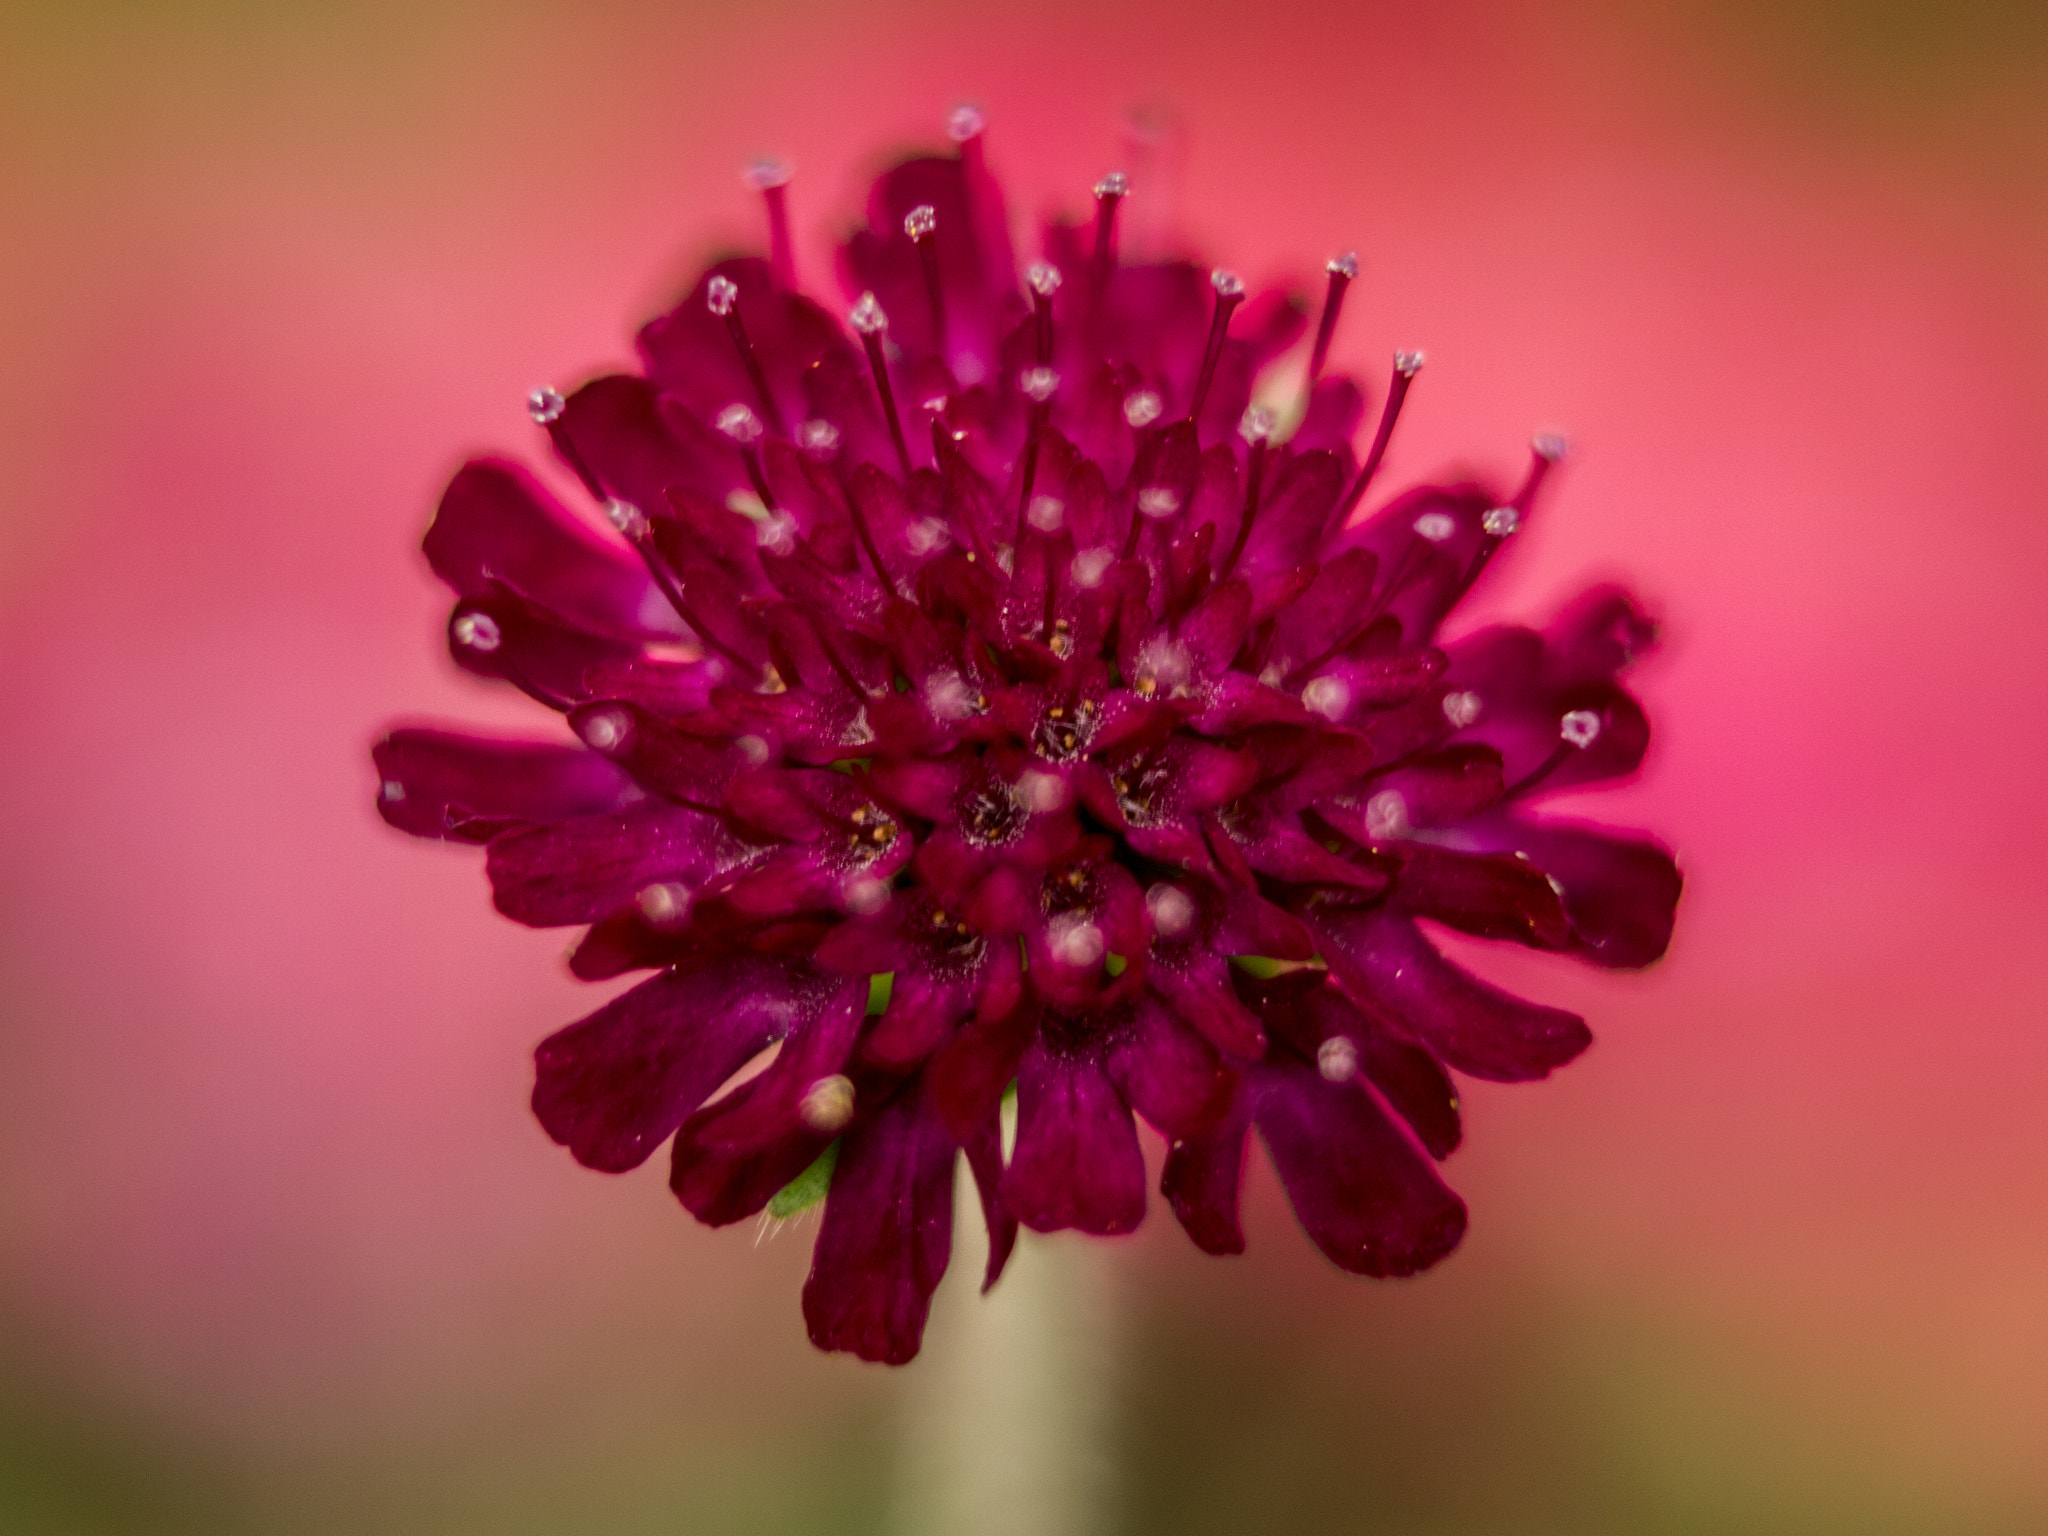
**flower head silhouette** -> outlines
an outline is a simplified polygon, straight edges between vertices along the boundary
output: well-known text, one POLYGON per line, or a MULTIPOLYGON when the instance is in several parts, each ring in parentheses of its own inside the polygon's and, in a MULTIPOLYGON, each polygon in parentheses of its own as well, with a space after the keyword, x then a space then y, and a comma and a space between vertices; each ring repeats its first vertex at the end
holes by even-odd
POLYGON ((1308 325, 1305 302, 1184 261, 1119 260, 1120 175, 1097 183, 1092 221, 1051 224, 1021 281, 977 115, 958 113, 952 151, 888 169, 839 260, 852 305, 843 322, 797 286, 778 169, 754 173, 770 211, 771 256, 720 261, 638 338, 644 371, 532 394, 529 411, 610 526, 571 510, 512 462, 473 460, 448 485, 424 549, 458 599, 447 630, 455 661, 561 712, 577 744, 499 741, 409 727, 377 744, 381 813, 408 833, 484 844, 497 908, 520 923, 589 926, 570 962, 581 978, 654 974, 539 1046, 533 1108, 549 1133, 593 1169, 631 1169, 670 1139, 673 1191, 709 1224, 824 1204, 803 1311, 816 1344, 894 1363, 914 1356, 951 1243, 954 1174, 963 1149, 989 1229, 992 1285, 1018 1229, 1129 1232, 1146 1210, 1146 1174, 1134 1113, 1167 1138, 1162 1193, 1200 1247, 1238 1252, 1241 1169, 1255 1127, 1309 1236, 1339 1266, 1373 1276, 1419 1271, 1458 1243, 1467 1213, 1435 1169, 1461 1135, 1451 1070, 1498 1081, 1540 1078, 1587 1046, 1581 1019, 1501 992, 1441 956, 1418 920, 1629 968, 1663 953, 1680 884, 1672 859, 1653 842, 1526 816, 1533 799, 1633 771, 1648 725, 1616 675, 1653 640, 1653 625, 1622 591, 1590 592, 1544 631, 1505 626, 1441 643, 1439 628, 1529 517, 1561 443, 1540 437, 1520 486, 1422 485, 1357 519, 1422 356, 1399 353, 1364 461, 1353 458, 1365 391, 1322 367, 1357 262, 1333 259, 1302 392, 1263 391, 1308 325))

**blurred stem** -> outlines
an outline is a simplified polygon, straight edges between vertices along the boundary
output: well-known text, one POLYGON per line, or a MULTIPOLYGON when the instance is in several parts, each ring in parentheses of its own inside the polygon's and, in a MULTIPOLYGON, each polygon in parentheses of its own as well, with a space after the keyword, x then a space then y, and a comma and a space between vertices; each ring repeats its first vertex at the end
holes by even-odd
POLYGON ((1071 1235, 1048 1239, 1025 1231, 1001 1281, 986 1297, 976 1293, 988 1251, 978 1203, 963 1165, 958 1179, 954 1254, 919 1360, 909 1368, 911 1392, 903 1461, 891 1529, 902 1536, 1104 1536, 1112 1530, 1109 1448, 1111 1378, 1108 1256, 1101 1246, 1071 1235))

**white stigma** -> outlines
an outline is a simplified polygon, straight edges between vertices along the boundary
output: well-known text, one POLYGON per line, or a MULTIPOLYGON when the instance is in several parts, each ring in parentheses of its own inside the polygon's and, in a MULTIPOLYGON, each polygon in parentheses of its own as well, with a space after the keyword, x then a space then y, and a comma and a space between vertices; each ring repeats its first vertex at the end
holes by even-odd
POLYGON ((1599 714, 1589 710, 1574 710, 1565 714, 1560 721, 1560 737, 1574 748, 1583 749, 1591 745, 1600 735, 1602 724, 1599 714))
POLYGON ((1341 276, 1347 279, 1355 279, 1359 270, 1359 264, 1356 252, 1345 252, 1330 259, 1326 266, 1326 272, 1333 276, 1341 276))
POLYGON ((1317 1070, 1326 1081, 1339 1084, 1348 1081, 1356 1074, 1358 1067, 1358 1052, 1356 1046, 1346 1037, 1339 1035, 1327 1038, 1317 1049, 1317 1070))
POLYGON ((735 282, 721 275, 711 277, 706 286, 706 307, 713 315, 722 317, 731 313, 736 305, 739 291, 735 282))
POLYGON ((1163 882, 1151 886, 1146 893, 1146 903, 1156 932, 1162 937, 1170 939, 1179 937, 1191 927, 1196 917, 1195 901, 1181 887, 1163 882))
POLYGON ((740 446, 749 446, 758 442, 764 434, 764 428, 760 419, 751 408, 741 403, 734 403, 723 409, 716 419, 717 430, 740 446))
POLYGON ((1487 510, 1482 519, 1482 530, 1491 537, 1504 539, 1516 532, 1519 526, 1519 512, 1508 505, 1487 510))
POLYGON ((1035 770, 1027 770, 1020 778, 1017 784, 1018 799, 1034 813, 1052 814, 1064 808, 1068 801, 1068 791, 1064 780, 1056 774, 1035 770))
POLYGON ((805 1125, 818 1134, 831 1135, 843 1129, 853 1118, 855 1094, 854 1083, 843 1074, 834 1074, 814 1081, 800 1101, 799 1114, 805 1125))
POLYGON ((1442 710, 1448 722, 1455 728, 1462 729, 1478 719, 1482 710, 1482 700, 1476 692, 1465 690, 1447 693, 1442 702, 1442 710))
POLYGON ((1450 538, 1456 531, 1455 521, 1449 514, 1439 511, 1423 513, 1414 521, 1413 528, 1416 534, 1431 543, 1440 543, 1450 538))
POLYGON ((842 435, 839 429, 831 423, 821 419, 809 419, 799 425, 797 435, 799 446, 806 452, 821 458, 828 458, 836 454, 842 443, 842 435))
POLYGON ((634 503, 616 498, 607 501, 604 508, 607 519, 621 534, 636 541, 647 534, 649 527, 647 518, 634 503))
POLYGON ((1057 267, 1043 261, 1032 263, 1027 270, 1027 282, 1034 293, 1041 297, 1049 298, 1061 287, 1062 277, 1057 267))
POLYGON ((1123 404, 1123 415, 1128 425, 1134 429, 1141 429, 1158 419, 1163 411, 1163 403, 1159 395, 1149 390, 1140 390, 1126 397, 1123 404))
POLYGON ((914 556, 921 558, 951 544, 951 534, 945 523, 938 519, 927 517, 910 524, 904 531, 903 540, 906 550, 914 556))
POLYGON ((1547 462, 1556 463, 1569 454, 1569 441, 1563 434, 1553 431, 1539 431, 1532 439, 1532 451, 1547 462))
POLYGON ((1084 918, 1069 914, 1053 921, 1050 947, 1053 957, 1063 965, 1076 968, 1086 968, 1098 963, 1106 951, 1106 945, 1100 929, 1084 918))
POLYGON ((775 555, 786 556, 792 551, 797 531, 796 521, 789 513, 782 511, 771 511, 755 525, 757 545, 775 555))
POLYGON ((887 883, 872 876, 860 875, 846 883, 844 897, 847 909, 854 914, 864 916, 878 912, 888 904, 890 891, 887 883))
POLYGON ((1051 398, 1059 386, 1060 376, 1056 370, 1045 366, 1037 366, 1021 371, 1018 380, 1018 387, 1023 394, 1034 402, 1042 404, 1051 398))
POLYGON ((774 158, 762 158, 752 163, 743 174, 743 179, 752 190, 763 191, 784 185, 790 180, 792 172, 788 163, 774 158))
POLYGON ((1156 519, 1168 518, 1178 513, 1182 504, 1180 493, 1171 487, 1153 486, 1141 489, 1137 496, 1137 508, 1145 516, 1156 519))
POLYGON ((981 134, 986 127, 984 114, 972 105, 963 104, 953 109, 948 118, 947 130, 950 138, 956 143, 963 143, 981 134))
POLYGON ((1270 439, 1277 425, 1277 415, 1267 407, 1255 404, 1248 407, 1241 418, 1238 429, 1240 434, 1250 443, 1260 443, 1270 439))
POLYGON ((1321 676, 1310 681, 1302 690, 1302 702, 1309 709, 1333 721, 1339 720, 1347 713, 1351 700, 1351 689, 1342 679, 1331 676, 1321 676))
POLYGON ((388 803, 400 803, 406 799, 406 792, 403 784, 396 780, 384 780, 379 788, 383 800, 388 803))
POLYGON ((1111 551, 1106 548, 1094 548, 1077 552, 1070 565, 1070 571, 1077 585, 1090 589, 1097 587, 1115 558, 1111 551))
POLYGON ((675 882, 656 882, 642 888, 637 894, 636 903, 644 920, 655 928, 675 927, 687 916, 691 894, 688 888, 675 882))
POLYGON ((757 767, 766 763, 771 755, 771 749, 766 739, 758 735, 748 734, 740 737, 736 740, 735 745, 741 756, 749 765, 757 767))
POLYGON ((974 695, 968 684, 957 672, 947 669, 933 672, 923 690, 927 707, 936 718, 943 720, 959 720, 967 718, 975 712, 974 695))
POLYGON ((1368 835, 1375 840, 1405 836, 1411 827, 1406 800, 1397 790, 1383 790, 1370 797, 1365 808, 1365 822, 1368 835))
POLYGON ((1413 378, 1420 370, 1426 360, 1424 352, 1417 349, 1411 350, 1397 351, 1394 356, 1394 368, 1405 378, 1413 378))
POLYGON ((1212 269, 1211 278, 1212 286, 1219 297, 1226 298, 1241 297, 1244 292, 1244 286, 1240 277, 1234 272, 1222 268, 1212 269))
POLYGON ((623 712, 613 709, 595 711, 581 722, 579 730, 586 743, 594 750, 610 753, 617 750, 625 744, 630 733, 630 720, 623 712))
POLYGON ((903 221, 904 233, 915 242, 931 237, 936 227, 936 210, 932 205, 922 204, 910 209, 903 221))
POLYGON ((502 633, 499 625, 490 615, 482 613, 465 613, 456 618, 453 625, 453 634, 458 643, 482 653, 494 652, 502 642, 502 633))
POLYGON ((1128 194, 1129 184, 1127 176, 1121 171, 1113 171, 1103 176, 1094 186, 1093 193, 1098 199, 1115 197, 1120 198, 1128 194))
POLYGON ((863 336, 878 335, 887 328, 888 320, 874 293, 868 290, 862 296, 849 314, 849 322, 855 331, 863 336))
POLYGON ((560 419, 566 407, 566 401, 560 393, 551 387, 544 386, 536 388, 529 393, 526 404, 529 415, 535 423, 544 426, 551 425, 560 419))
POLYGON ((1060 498, 1048 495, 1037 495, 1032 498, 1027 513, 1027 520, 1032 527, 1043 533, 1050 534, 1057 532, 1064 523, 1065 504, 1060 498))

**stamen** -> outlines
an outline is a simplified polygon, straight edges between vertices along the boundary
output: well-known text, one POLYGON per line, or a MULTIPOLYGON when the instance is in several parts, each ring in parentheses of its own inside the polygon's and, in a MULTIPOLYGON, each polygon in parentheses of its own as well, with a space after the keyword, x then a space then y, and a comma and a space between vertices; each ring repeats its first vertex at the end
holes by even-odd
POLYGON ((1126 397, 1122 407, 1125 420, 1133 430, 1143 430, 1163 414, 1163 402, 1158 394, 1149 390, 1139 390, 1126 397))
POLYGON ((745 174, 747 184, 763 194, 766 203, 770 233, 770 266, 775 282, 787 292, 796 289, 793 249, 786 203, 786 187, 791 175, 791 168, 785 162, 765 157, 751 165, 745 174))
POLYGON ((1188 415, 1190 422, 1198 420, 1219 361, 1231 315, 1244 298, 1244 287, 1237 275, 1219 267, 1212 272, 1211 279, 1216 298, 1210 335, 1188 415))
POLYGON ((588 494, 599 503, 606 501, 606 491, 570 438, 563 418, 566 408, 565 398, 552 387, 543 386, 532 391, 526 399, 529 416, 547 431, 557 455, 576 475, 588 494))
POLYGON ((1505 790, 1503 800, 1512 800, 1525 794, 1542 782, 1576 751, 1581 751, 1591 746, 1601 734, 1602 722, 1600 715, 1594 711, 1581 709, 1567 712, 1559 721, 1560 741, 1541 764, 1505 790))
POLYGON ((946 351, 946 314, 935 242, 936 212, 932 205, 922 204, 910 210, 903 222, 904 232, 918 249, 933 320, 934 349, 943 362, 946 351))
POLYGON ((605 501, 606 516, 616 529, 634 545, 659 589, 675 611, 702 643, 716 651, 737 667, 742 675, 754 673, 755 665, 712 634, 695 614, 672 570, 652 539, 649 519, 637 506, 621 499, 612 498, 605 501))
POLYGON ((1104 176, 1093 189, 1098 205, 1094 247, 1091 265, 1091 279, 1099 294, 1114 266, 1114 236, 1116 215, 1119 203, 1129 194, 1128 178, 1121 171, 1113 171, 1104 176))
POLYGON ((829 460, 837 455, 843 440, 840 430, 830 422, 820 419, 809 419, 799 425, 797 437, 799 447, 807 454, 821 460, 829 460))
POLYGON ((1046 365, 1023 370, 1019 377, 1019 389, 1032 403, 1022 470, 1018 520, 1012 546, 1021 550, 1028 513, 1033 501, 1032 494, 1043 432, 1050 412, 1050 402, 1059 384, 1058 372, 1046 365))
POLYGON ((1258 512, 1262 478, 1270 438, 1276 425, 1274 413, 1261 405, 1247 407, 1238 429, 1250 445, 1246 500, 1236 536, 1217 577, 1220 582, 1230 577, 1245 549, 1258 512))
POLYGON ((1356 1045, 1343 1035, 1333 1035, 1322 1042, 1317 1051, 1317 1067, 1319 1075, 1330 1083, 1345 1083, 1357 1074, 1359 1057, 1356 1045))
POLYGON ((896 403, 890 383, 882 339, 889 322, 873 292, 864 292, 849 316, 849 323, 861 338, 890 431, 902 476, 907 483, 911 473, 911 464, 896 403))
POLYGON ((1307 371, 1307 382, 1312 386, 1319 377, 1324 366, 1348 287, 1358 274, 1358 260, 1355 252, 1346 252, 1330 260, 1326 266, 1329 281, 1307 371))
POLYGON ((1532 462, 1523 484, 1507 504, 1487 510, 1482 519, 1483 538, 1451 599, 1455 603, 1471 589, 1503 542, 1517 531, 1551 469, 1568 452, 1565 439, 1557 433, 1539 432, 1532 441, 1532 462))
POLYGON ((816 1080, 804 1094, 799 1104, 799 1115, 807 1127, 819 1135, 833 1135, 844 1129, 853 1118, 855 1101, 855 1084, 843 1074, 833 1074, 816 1080))
POLYGON ((706 286, 706 305, 712 314, 723 319, 729 334, 753 385, 767 419, 778 436, 788 435, 758 355, 747 334, 738 307, 739 290, 737 284, 722 275, 713 277, 706 286))
POLYGON ((735 403, 722 410, 716 421, 717 430, 733 442, 741 455, 754 490, 764 508, 774 511, 776 503, 766 480, 759 453, 758 445, 763 435, 762 423, 752 410, 743 404, 735 403))
POLYGON ((1338 508, 1334 526, 1341 527, 1360 503, 1383 459, 1409 387, 1425 361, 1424 354, 1418 350, 1397 352, 1394 358, 1393 373, 1380 422, 1366 460, 1338 508))
POLYGON ((1043 262, 1035 262, 1027 269, 1027 282, 1032 292, 1037 325, 1037 360, 1041 365, 1050 363, 1053 353, 1052 298, 1061 285, 1062 277, 1057 267, 1043 262))

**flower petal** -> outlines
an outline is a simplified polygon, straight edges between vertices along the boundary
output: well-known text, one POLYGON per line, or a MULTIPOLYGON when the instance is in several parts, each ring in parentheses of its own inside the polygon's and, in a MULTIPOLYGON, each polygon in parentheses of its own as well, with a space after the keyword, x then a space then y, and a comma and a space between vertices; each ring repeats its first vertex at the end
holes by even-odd
POLYGON ((1572 930, 1571 948, 1594 963, 1615 968, 1637 968, 1659 959, 1668 947, 1683 879, 1671 854, 1656 842, 1588 826, 1535 822, 1505 815, 1472 828, 1479 845, 1521 853, 1562 887, 1563 910, 1572 930))
POLYGON ((1002 1186, 1003 1200, 1025 1226, 1043 1232, 1072 1228, 1100 1236, 1133 1230, 1143 1218, 1145 1203, 1145 1169, 1131 1113, 1095 1052, 1051 1049, 1041 1036, 1025 1053, 1018 1069, 1018 1130, 1013 1156, 1002 1186))
POLYGON ((668 896, 675 907, 725 863, 737 861, 746 852, 715 818, 650 800, 617 812, 573 818, 507 833, 494 840, 485 861, 497 907, 507 918, 538 927, 597 921, 656 884, 675 884, 683 889, 668 896))
POLYGON ((1205 1252, 1216 1255, 1238 1254, 1246 1248, 1239 1213, 1246 1141, 1250 1126, 1252 1097, 1249 1091, 1238 1094, 1225 1118, 1211 1129, 1171 1143, 1161 1181, 1161 1191, 1191 1239, 1205 1252))
POLYGON ((378 811, 390 825, 416 836, 482 843, 510 827, 611 810, 641 795, 619 767, 582 747, 478 737, 427 728, 400 728, 385 735, 371 750, 379 778, 378 811))
POLYGON ((1105 1062, 1108 1075, 1126 1102, 1162 1133, 1172 1138, 1195 1134, 1216 1122, 1228 1108, 1237 1079, 1207 1040, 1156 1000, 1142 997, 1129 1022, 1110 1043, 1105 1062))

